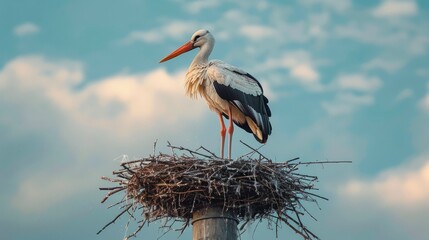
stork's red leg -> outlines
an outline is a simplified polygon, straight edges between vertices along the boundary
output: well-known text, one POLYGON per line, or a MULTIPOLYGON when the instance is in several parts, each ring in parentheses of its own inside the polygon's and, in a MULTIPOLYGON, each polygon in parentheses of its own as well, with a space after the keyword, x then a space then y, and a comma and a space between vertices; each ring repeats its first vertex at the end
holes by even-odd
POLYGON ((228 110, 229 120, 229 129, 228 127, 229 138, 228 155, 228 159, 231 159, 232 143, 232 139, 234 128, 232 113, 231 107, 230 105, 228 110))
POLYGON ((224 147, 226 131, 226 128, 224 123, 222 114, 219 112, 218 111, 218 115, 220 123, 221 128, 220 132, 221 138, 221 157, 223 160, 224 156, 224 147))

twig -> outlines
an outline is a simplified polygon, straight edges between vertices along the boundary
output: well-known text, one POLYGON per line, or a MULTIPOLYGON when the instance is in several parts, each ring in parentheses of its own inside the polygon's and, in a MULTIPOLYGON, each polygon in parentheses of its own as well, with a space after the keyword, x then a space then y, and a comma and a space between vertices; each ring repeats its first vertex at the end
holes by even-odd
POLYGON ((126 212, 133 206, 131 205, 128 206, 128 207, 119 214, 111 221, 105 225, 102 229, 97 232, 97 236, 99 234, 106 228, 110 225, 114 223, 115 223, 116 220, 126 212))

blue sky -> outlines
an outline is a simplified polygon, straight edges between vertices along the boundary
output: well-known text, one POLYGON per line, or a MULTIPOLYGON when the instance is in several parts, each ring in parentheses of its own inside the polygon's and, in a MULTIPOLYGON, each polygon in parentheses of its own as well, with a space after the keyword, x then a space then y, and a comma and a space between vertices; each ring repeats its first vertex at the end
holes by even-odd
MULTIPOLYGON (((126 217, 99 236, 94 234, 118 212, 99 204, 104 194, 96 189, 107 184, 99 179, 117 168, 124 155, 131 159, 151 154, 153 142, 158 139, 158 151, 166 151, 166 141, 193 148, 203 145, 217 152, 219 142, 217 117, 206 106, 203 100, 188 99, 184 93, 184 76, 196 50, 163 64, 157 62, 188 39, 199 28, 209 29, 217 40, 212 58, 220 59, 248 71, 260 80, 271 103, 273 132, 262 152, 279 162, 298 156, 307 161, 328 160, 352 160, 352 164, 304 168, 305 172, 320 176, 319 193, 331 200, 320 203, 321 210, 309 204, 318 221, 308 220, 307 225, 323 239, 424 239, 428 235, 429 193, 429 2, 421 0, 340 1, 329 0, 263 1, 167 1, 4 1, 0 2, 0 174, 3 185, 0 197, 0 239, 122 239, 125 233, 126 217)), ((238 129, 234 136, 234 158, 249 151, 239 143, 240 139, 254 146, 259 146, 252 136, 238 129)), ((275 238, 275 231, 268 230, 265 223, 261 223, 253 234, 254 225, 241 239, 275 238)), ((139 234, 140 239, 153 239, 159 235, 159 224, 155 223, 139 234)), ((280 238, 300 239, 285 227, 280 232, 280 238)), ((177 239, 177 234, 166 234, 162 239, 177 239)), ((189 239, 192 231, 186 231, 180 239, 189 239)))

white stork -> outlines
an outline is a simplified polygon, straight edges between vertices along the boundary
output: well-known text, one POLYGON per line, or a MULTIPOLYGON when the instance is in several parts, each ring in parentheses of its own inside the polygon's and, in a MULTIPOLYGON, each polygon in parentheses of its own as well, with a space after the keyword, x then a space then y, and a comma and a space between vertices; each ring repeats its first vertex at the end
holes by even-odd
POLYGON ((187 95, 193 98, 199 95, 205 98, 209 107, 212 111, 216 112, 219 118, 221 128, 220 132, 221 138, 221 157, 224 158, 224 147, 226 131, 223 116, 229 119, 229 126, 228 131, 229 135, 228 158, 231 159, 232 136, 234 131, 233 122, 246 131, 253 134, 257 141, 261 143, 265 143, 272 130, 269 120, 271 113, 270 109, 267 104, 268 100, 263 94, 263 90, 261 84, 250 74, 240 69, 218 60, 207 60, 214 47, 215 40, 211 33, 207 30, 202 29, 197 31, 192 35, 191 40, 171 53, 159 62, 162 63, 198 47, 200 49, 191 64, 187 72, 185 86, 187 95))

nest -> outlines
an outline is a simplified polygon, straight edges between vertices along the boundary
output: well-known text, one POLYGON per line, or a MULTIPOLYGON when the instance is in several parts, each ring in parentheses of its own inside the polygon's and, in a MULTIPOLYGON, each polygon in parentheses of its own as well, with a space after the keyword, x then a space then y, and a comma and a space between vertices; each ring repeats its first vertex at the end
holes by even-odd
POLYGON ((125 162, 121 164, 121 169, 113 172, 114 178, 102 177, 118 186, 99 189, 109 191, 101 202, 105 202, 111 195, 125 190, 125 197, 113 206, 120 205, 122 210, 115 218, 101 229, 99 233, 119 218, 123 214, 127 213, 138 222, 138 227, 129 237, 135 236, 147 223, 161 219, 166 219, 164 227, 172 228, 173 223, 180 220, 183 224, 179 228, 182 232, 188 227, 194 212, 207 207, 219 207, 234 214, 242 224, 241 231, 246 224, 255 220, 266 219, 276 227, 276 233, 280 224, 284 223, 305 239, 319 239, 301 221, 302 216, 306 214, 312 217, 302 204, 303 201, 316 202, 317 199, 327 199, 311 192, 317 189, 313 186, 318 177, 301 174, 297 172, 299 166, 323 162, 299 162, 299 158, 292 159, 284 162, 274 162, 264 156, 255 149, 250 153, 232 161, 221 159, 202 147, 196 151, 169 145, 172 150, 172 154, 155 154, 143 159, 125 162), (141 220, 137 220, 136 215, 137 208, 139 213, 141 220), (175 154, 178 149, 182 155, 175 154))

